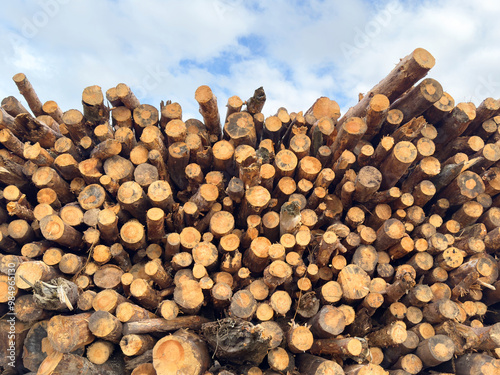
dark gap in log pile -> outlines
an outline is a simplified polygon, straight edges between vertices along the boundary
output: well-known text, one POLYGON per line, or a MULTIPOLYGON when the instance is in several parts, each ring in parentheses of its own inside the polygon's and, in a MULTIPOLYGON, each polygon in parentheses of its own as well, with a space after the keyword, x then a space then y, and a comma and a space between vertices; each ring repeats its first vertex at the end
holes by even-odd
POLYGON ((262 113, 267 98, 264 88, 230 98, 221 117, 215 93, 207 86, 200 86, 193 95, 200 107, 200 119, 184 119, 181 104, 166 100, 157 108, 139 101, 131 88, 122 82, 103 93, 100 86, 89 86, 82 92, 82 108, 63 111, 55 101, 41 102, 25 74, 12 77, 26 104, 11 96, 2 100, 0 112, 0 352, 1 374, 107 374, 157 375, 390 374, 496 374, 500 372, 500 100, 488 97, 477 107, 472 103, 456 103, 436 80, 425 77, 436 62, 430 53, 419 48, 401 60, 394 69, 342 116, 337 102, 324 96, 297 113, 281 107, 267 118, 262 113))

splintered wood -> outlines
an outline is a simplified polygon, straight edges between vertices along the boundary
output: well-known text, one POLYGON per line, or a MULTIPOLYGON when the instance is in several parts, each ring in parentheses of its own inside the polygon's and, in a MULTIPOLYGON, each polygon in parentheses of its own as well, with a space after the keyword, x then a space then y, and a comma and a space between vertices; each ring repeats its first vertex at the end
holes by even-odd
POLYGON ((261 86, 245 101, 233 95, 221 114, 215 91, 203 84, 194 93, 201 119, 185 119, 181 105, 168 100, 157 107, 141 102, 124 82, 104 92, 97 84, 83 89, 82 108, 63 111, 53 99, 42 103, 27 77, 22 72, 12 77, 25 103, 12 96, 5 98, 0 109, 0 283, 0 341, 2 374, 210 375, 309 374, 319 375, 500 374, 500 99, 488 98, 478 105, 456 102, 436 80, 425 77, 436 62, 431 54, 420 47, 399 61, 395 68, 342 116, 337 102, 324 96, 296 113, 280 107, 267 118, 263 113, 267 95, 261 86))

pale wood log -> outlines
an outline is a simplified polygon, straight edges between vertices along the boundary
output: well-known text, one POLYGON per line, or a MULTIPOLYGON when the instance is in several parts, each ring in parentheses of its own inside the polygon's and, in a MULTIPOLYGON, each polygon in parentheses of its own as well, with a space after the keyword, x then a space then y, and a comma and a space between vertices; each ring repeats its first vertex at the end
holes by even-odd
POLYGON ((13 76, 13 79, 21 94, 26 100, 31 110, 35 116, 39 116, 44 114, 42 107, 42 104, 30 82, 24 73, 18 73, 13 76))
POLYGON ((338 121, 340 125, 349 118, 356 116, 362 117, 366 115, 366 110, 371 99, 376 94, 381 94, 386 95, 390 102, 394 102, 398 97, 409 89, 418 81, 427 74, 427 72, 435 65, 435 58, 423 48, 416 48, 411 54, 400 60, 397 66, 381 81, 368 92, 355 106, 348 110, 346 114, 338 121))

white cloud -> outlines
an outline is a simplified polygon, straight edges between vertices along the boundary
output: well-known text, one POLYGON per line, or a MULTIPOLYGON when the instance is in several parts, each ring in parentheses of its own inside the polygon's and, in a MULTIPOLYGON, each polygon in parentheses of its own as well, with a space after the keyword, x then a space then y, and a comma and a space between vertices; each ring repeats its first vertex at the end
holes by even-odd
POLYGON ((400 59, 418 47, 427 48, 436 58, 436 66, 430 72, 457 101, 474 101, 477 105, 487 96, 500 97, 500 74, 497 67, 500 60, 500 46, 496 39, 500 32, 500 3, 486 0, 473 2, 444 0, 439 2, 362 1, 293 1, 235 0, 191 1, 171 0, 121 1, 40 0, 4 3, 0 19, 0 32, 8 37, 0 38, 0 47, 4 53, 0 63, 0 98, 10 95, 20 96, 10 77, 20 71, 26 73, 42 100, 56 100, 64 110, 81 107, 81 93, 86 86, 98 84, 104 91, 120 82, 128 83, 144 101, 159 106, 160 100, 172 99, 183 106, 185 117, 200 117, 194 95, 196 88, 204 83, 210 85, 217 97, 222 118, 228 96, 237 95, 246 101, 257 87, 264 86, 268 99, 264 109, 266 115, 274 114, 281 105, 292 111, 304 111, 320 96, 327 96, 338 101, 343 111, 356 102, 358 93, 367 91, 388 73, 400 59))

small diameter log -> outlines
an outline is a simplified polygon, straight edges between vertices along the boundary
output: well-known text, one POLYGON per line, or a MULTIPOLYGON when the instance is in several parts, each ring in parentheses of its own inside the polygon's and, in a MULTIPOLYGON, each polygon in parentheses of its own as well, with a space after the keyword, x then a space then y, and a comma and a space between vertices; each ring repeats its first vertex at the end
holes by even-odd
POLYGON ((229 309, 229 314, 234 317, 246 320, 250 320, 256 312, 257 307, 257 303, 251 292, 248 290, 239 290, 233 295, 229 309))
POLYGON ((57 315, 50 319, 47 328, 47 337, 54 350, 61 353, 69 353, 77 349, 82 348, 90 343, 94 340, 94 336, 88 326, 88 319, 91 317, 92 313, 83 313, 81 314, 71 315, 67 316, 57 315))
POLYGON ((118 289, 121 284, 121 277, 124 273, 122 269, 115 265, 107 264, 100 267, 95 273, 93 277, 94 284, 99 288, 108 289, 118 289))
POLYGON ((371 166, 366 166, 360 169, 356 177, 355 184, 355 192, 353 198, 356 201, 360 202, 364 202, 368 201, 371 197, 380 187, 382 180, 382 175, 379 170, 371 166))
POLYGON ((131 90, 127 85, 123 83, 119 83, 116 87, 116 95, 118 98, 123 104, 127 108, 132 111, 133 110, 140 105, 139 101, 131 90))
POLYGON ((79 111, 75 109, 72 109, 64 112, 62 119, 64 124, 68 131, 68 135, 75 144, 79 144, 81 140, 92 135, 91 130, 87 126, 83 114, 79 111))
POLYGON ((131 356, 140 355, 153 348, 156 341, 154 338, 149 335, 139 335, 134 334, 130 335, 124 335, 121 339, 119 343, 121 349, 123 353, 127 356, 131 356))
POLYGON ((480 104, 476 111, 476 116, 471 123, 469 128, 467 130, 467 135, 474 134, 480 125, 486 120, 494 116, 498 115, 499 109, 500 109, 500 105, 499 101, 490 97, 483 100, 480 104))
POLYGON ((133 181, 128 181, 121 185, 118 191, 117 195, 117 199, 123 209, 131 213, 134 217, 142 220, 146 218, 146 212, 150 206, 145 193, 141 186, 137 182, 133 181))
POLYGON ((284 349, 280 347, 278 347, 269 351, 268 356, 267 354, 267 359, 269 366, 272 370, 279 371, 288 371, 294 368, 295 362, 292 355, 284 349))
POLYGON ((165 289, 172 285, 173 281, 172 278, 163 267, 159 258, 157 258, 147 263, 144 268, 145 273, 162 289, 165 289))
POLYGON ((133 297, 138 300, 141 305, 149 309, 153 310, 157 308, 161 300, 161 297, 158 291, 153 289, 144 279, 135 279, 130 286, 130 292, 133 297))
POLYGON ((461 173, 439 194, 438 198, 447 198, 451 206, 462 204, 477 197, 480 194, 484 193, 485 186, 479 175, 470 171, 466 171, 461 173))
POLYGON ((159 318, 142 319, 138 321, 132 321, 128 322, 123 325, 123 335, 138 334, 145 334, 159 332, 170 332, 185 328, 183 329, 199 330, 202 326, 202 324, 208 322, 208 319, 198 316, 193 315, 191 316, 187 316, 177 317, 171 320, 167 320, 159 318))
POLYGON ((338 129, 338 133, 332 145, 332 150, 333 154, 332 158, 333 162, 337 161, 337 160, 341 155, 344 150, 352 150, 354 147, 364 135, 367 130, 367 126, 365 120, 361 118, 357 117, 353 117, 348 119, 345 123, 342 123, 338 129))
POLYGON ((192 315, 197 313, 200 309, 202 305, 204 300, 204 296, 201 288, 199 283, 193 280, 186 280, 181 283, 175 287, 174 294, 174 300, 185 313, 192 315))
POLYGON ((43 188, 50 188, 56 192, 59 199, 63 204, 68 203, 74 200, 74 195, 70 192, 70 188, 66 181, 63 180, 55 170, 49 167, 38 168, 32 177, 32 180, 36 187, 40 189, 43 188))
POLYGON ((357 338, 333 338, 331 339, 315 339, 313 345, 310 350, 311 354, 320 355, 328 354, 329 355, 339 356, 342 358, 348 358, 358 357, 362 352, 362 342, 357 338))
POLYGON ((261 112, 266 100, 266 95, 264 90, 263 87, 258 87, 260 88, 256 89, 252 97, 246 101, 247 110, 250 114, 254 115, 259 113, 261 112))
POLYGON ((438 365, 451 359, 455 351, 455 347, 453 342, 448 336, 442 335, 436 335, 425 340, 421 341, 415 353, 420 359, 422 361, 424 368, 429 367, 433 367, 438 365))
POLYGON ((435 59, 427 50, 420 48, 416 48, 411 54, 400 60, 397 66, 381 81, 368 92, 356 105, 349 109, 339 121, 341 123, 354 116, 365 116, 369 102, 375 94, 381 94, 386 95, 390 102, 394 102, 398 97, 409 89, 417 82, 426 75, 429 70, 435 65, 435 59))
POLYGON ((403 113, 403 123, 404 123, 415 117, 419 116, 441 98, 443 94, 442 86, 435 80, 430 78, 426 78, 403 95, 398 101, 391 105, 391 109, 400 109, 403 113))
POLYGON ((386 221, 377 231, 377 239, 374 244, 377 250, 386 250, 397 243, 404 236, 405 232, 405 228, 403 223, 397 219, 391 218, 386 221))
POLYGON ((253 118, 249 113, 245 112, 238 112, 232 114, 228 117, 224 126, 224 137, 229 140, 232 145, 236 148, 240 145, 248 145, 255 148, 256 147, 257 139, 255 127, 254 123, 253 118))
POLYGON ((25 244, 21 249, 21 255, 30 258, 36 258, 42 256, 49 247, 50 249, 50 242, 46 241, 35 241, 37 242, 33 242, 25 244))
POLYGON ((22 73, 18 73, 13 76, 13 79, 21 94, 26 100, 31 110, 35 116, 39 116, 44 115, 41 102, 27 77, 22 73))
POLYGON ((276 155, 274 161, 274 166, 276 170, 276 179, 280 179, 283 177, 293 177, 296 168, 298 164, 298 159, 296 155, 292 151, 288 150, 280 150, 276 155))
POLYGON ((205 342, 195 334, 184 330, 180 330, 171 335, 167 336, 158 341, 153 349, 153 365, 158 375, 164 375, 176 373, 183 373, 195 375, 202 375, 208 368, 210 364, 210 357, 205 342))
POLYGON ((66 253, 61 259, 58 265, 61 272, 67 274, 74 275, 78 273, 83 267, 85 263, 86 258, 80 257, 76 255, 71 253, 66 253))
MULTIPOLYGON (((154 319, 158 317, 142 307, 136 305, 124 300, 124 302, 119 303, 116 308, 116 316, 122 323, 126 323, 135 322, 147 319, 154 319)), ((123 327, 128 327, 127 325, 123 327)))
POLYGON ((233 215, 230 213, 225 211, 221 211, 214 214, 210 220, 210 231, 214 236, 214 237, 218 239, 222 237, 231 233, 234 228, 235 222, 233 215))
POLYGON ((336 234, 332 231, 327 231, 323 234, 315 259, 315 264, 319 267, 323 267, 328 265, 332 256, 333 252, 339 247, 340 243, 336 234))
POLYGON ((89 361, 97 365, 101 365, 108 361, 114 351, 114 347, 113 343, 107 341, 101 340, 97 340, 90 345, 87 349, 87 353, 86 355, 89 361))
POLYGON ((439 145, 446 145, 456 138, 463 134, 470 135, 466 130, 471 122, 476 118, 476 108, 474 104, 469 102, 465 102, 461 103, 458 103, 454 109, 448 114, 437 124, 438 134, 434 142, 439 145))
POLYGON ((82 244, 82 234, 78 231, 72 227, 63 222, 63 220, 57 215, 53 214, 45 217, 40 221, 40 228, 43 236, 48 240, 54 241, 61 245, 68 247, 72 249, 77 249, 81 248, 82 244))
POLYGON ((92 301, 92 308, 96 311, 105 311, 114 314, 118 306, 126 301, 127 299, 114 290, 110 289, 105 290, 101 291, 95 295, 92 301))
POLYGON ((108 341, 115 343, 119 343, 122 336, 122 323, 113 315, 108 312, 104 311, 95 311, 88 319, 88 328, 95 336, 108 341))
POLYGON ((105 210, 100 210, 98 215, 97 222, 98 227, 100 232, 100 236, 105 243, 111 243, 117 240, 119 232, 118 227, 118 217, 114 211, 110 209, 103 209, 105 210))
POLYGON ((311 331, 315 337, 322 338, 332 338, 342 333, 345 327, 345 317, 343 313, 338 309, 330 305, 324 305, 319 311, 308 323, 311 327, 311 331))
POLYGON ((10 151, 16 155, 20 157, 24 157, 24 145, 16 136, 12 131, 7 128, 0 130, 0 141, 4 146, 6 148, 10 151))
MULTIPOLYGON (((14 220, 9 223, 7 227, 7 232, 6 230, 5 236, 7 239, 7 235, 21 245, 33 241, 35 233, 29 223, 25 220, 19 219, 21 220, 14 220)), ((9 246, 9 242, 6 239, 4 245, 10 248, 8 250, 14 250, 9 246)))
POLYGON ((94 126, 101 124, 109 120, 109 108, 105 106, 104 101, 104 96, 100 86, 95 85, 84 88, 82 95, 82 99, 83 111, 85 119, 89 122, 94 126))
POLYGON ((407 336, 406 326, 402 321, 397 321, 377 331, 371 333, 366 337, 369 342, 371 346, 382 347, 388 347, 397 345, 402 343, 406 340, 407 336))
POLYGON ((153 242, 158 242, 162 240, 165 235, 165 213, 162 209, 157 207, 153 207, 147 211, 146 215, 147 227, 147 233, 148 241, 153 242))
POLYGON ((426 110, 423 114, 428 123, 433 124, 439 123, 445 115, 452 111, 455 105, 455 101, 448 92, 443 92, 443 94, 439 100, 426 110))
POLYGON ((105 189, 101 185, 97 184, 90 184, 83 189, 78 196, 78 202, 83 210, 88 211, 88 210, 101 208, 105 201, 107 197, 105 189))
POLYGON ((389 109, 390 103, 388 99, 385 95, 379 94, 375 94, 370 100, 366 115, 367 130, 363 138, 369 142, 374 136, 378 134, 387 116, 389 109))
POLYGON ((312 334, 310 330, 307 326, 301 326, 294 323, 293 322, 286 335, 287 339, 287 344, 290 351, 294 353, 300 353, 304 352, 308 350, 312 347, 314 339, 312 334))
POLYGON ((380 166, 380 171, 382 174, 382 178, 381 189, 389 189, 395 185, 415 160, 417 156, 417 149, 413 144, 407 141, 401 141, 396 144, 392 150, 391 154, 386 159, 380 166))
POLYGON ((150 126, 157 127, 159 119, 159 115, 158 110, 154 107, 150 105, 146 104, 142 104, 133 109, 134 128, 136 133, 140 136, 147 127, 150 126))
POLYGON ((221 127, 220 118, 217 106, 217 100, 211 89, 208 86, 204 85, 199 87, 198 87, 195 93, 195 99, 198 103, 200 107, 200 112, 204 120, 205 125, 210 135, 212 135, 219 139, 221 138, 221 127))
POLYGON ((160 123, 163 128, 171 121, 174 120, 182 120, 182 108, 180 104, 176 102, 172 103, 169 101, 167 101, 166 105, 161 106, 161 112, 160 123))
POLYGON ((315 375, 324 375, 328 374, 335 375, 339 375, 344 374, 344 370, 342 368, 339 364, 335 362, 321 357, 315 356, 308 354, 300 354, 297 359, 298 368, 301 373, 305 373, 315 375))
POLYGON ((1 106, 7 113, 13 117, 14 117, 21 113, 29 113, 27 109, 22 105, 20 101, 13 96, 9 96, 4 98, 1 102, 1 106))
POLYGON ((342 289, 342 293, 344 298, 348 301, 358 300, 364 298, 369 292, 370 278, 366 272, 357 265, 350 264, 345 267, 339 272, 338 277, 338 281, 342 289))

